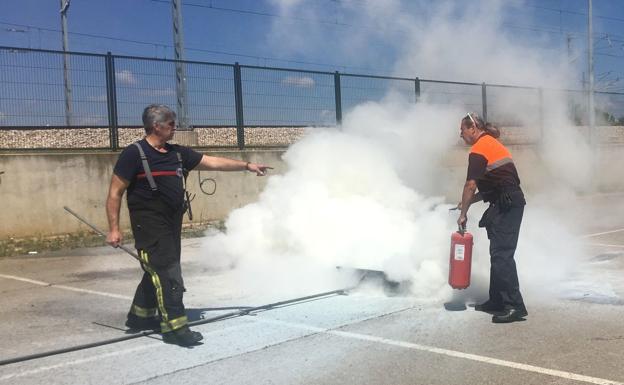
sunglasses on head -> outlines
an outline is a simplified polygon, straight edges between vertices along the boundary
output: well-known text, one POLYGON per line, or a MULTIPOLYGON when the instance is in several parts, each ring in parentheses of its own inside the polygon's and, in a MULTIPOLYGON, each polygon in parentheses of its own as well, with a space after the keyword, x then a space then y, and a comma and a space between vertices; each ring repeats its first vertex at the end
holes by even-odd
POLYGON ((473 124, 474 124, 475 128, 478 127, 478 126, 475 120, 472 116, 471 113, 467 113, 467 115, 465 116, 469 117, 473 124))

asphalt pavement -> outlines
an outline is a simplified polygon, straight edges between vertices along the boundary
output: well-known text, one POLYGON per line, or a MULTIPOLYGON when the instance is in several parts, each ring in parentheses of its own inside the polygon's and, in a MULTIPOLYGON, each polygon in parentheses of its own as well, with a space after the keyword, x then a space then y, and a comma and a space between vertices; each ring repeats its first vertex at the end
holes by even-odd
MULTIPOLYGON (((526 321, 503 325, 491 324, 490 315, 474 311, 470 301, 452 307, 446 301, 419 299, 407 293, 392 293, 360 287, 348 292, 327 295, 196 326, 204 336, 203 344, 189 349, 163 343, 158 334, 76 351, 0 366, 0 384, 338 384, 624 384, 624 325, 624 286, 620 282, 624 268, 624 230, 615 219, 609 224, 594 223, 578 232, 588 247, 581 265, 587 276, 570 280, 568 294, 542 301, 529 294, 526 300, 530 313, 526 321)), ((134 260, 119 250, 101 247, 0 259, 1 330, 0 361, 83 344, 126 336, 123 322, 141 271, 134 260)), ((200 320, 271 302, 295 298, 291 295, 258 298, 239 290, 231 269, 207 269, 198 262, 201 239, 183 240, 185 279, 189 291, 185 299, 191 320, 200 320)), ((592 203, 608 213, 607 198, 592 203)))

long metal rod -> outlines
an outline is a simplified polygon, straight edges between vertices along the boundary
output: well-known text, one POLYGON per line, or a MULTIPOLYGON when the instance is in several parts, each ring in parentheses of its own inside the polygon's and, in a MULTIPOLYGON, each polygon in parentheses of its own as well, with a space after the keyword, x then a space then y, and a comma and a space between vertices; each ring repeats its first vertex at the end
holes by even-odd
MULTIPOLYGON (((82 222, 88 226, 101 236, 106 238, 107 234, 89 222, 84 218, 66 206, 64 206, 64 209, 82 222)), ((134 251, 125 246, 120 244, 118 247, 133 257, 140 262, 144 263, 134 251)))
MULTIPOLYGON (((85 344, 28 355, 13 358, 4 360, 0 360, 0 366, 42 358, 50 356, 72 352, 115 343, 142 337, 149 336, 160 333, 157 331, 144 331, 139 333, 85 344)), ((192 326, 205 324, 236 317, 243 316, 255 311, 265 310, 269 310, 286 305, 318 298, 336 295, 345 295, 353 287, 296 298, 268 304, 256 307, 248 308, 238 311, 228 313, 206 319, 191 322, 187 325, 192 326)), ((98 231, 95 227, 94 230, 98 231)))

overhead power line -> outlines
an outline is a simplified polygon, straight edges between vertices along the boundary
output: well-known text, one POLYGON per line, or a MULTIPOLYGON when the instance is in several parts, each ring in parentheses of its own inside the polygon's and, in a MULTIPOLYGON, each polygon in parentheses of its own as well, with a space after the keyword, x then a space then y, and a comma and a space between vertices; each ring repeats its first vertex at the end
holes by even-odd
MULTIPOLYGON (((223 7, 218 7, 211 4, 202 4, 183 2, 185 6, 194 7, 254 16, 277 18, 321 24, 368 29, 375 29, 371 26, 352 24, 313 18, 305 18, 252 10, 223 7)), ((229 56, 235 56, 265 61, 269 60, 280 62, 338 68, 345 68, 372 70, 380 70, 375 68, 348 66, 330 63, 322 63, 248 54, 235 52, 188 47, 186 49, 190 51, 229 56)), ((562 36, 570 35, 574 39, 588 36, 585 32, 565 30, 560 28, 552 29, 543 26, 523 25, 518 25, 510 23, 502 23, 502 26, 513 29, 525 30, 562 36)), ((75 32, 69 32, 73 35, 146 45, 157 47, 173 48, 172 45, 146 41, 95 34, 75 32)), ((624 36, 610 33, 596 33, 592 36, 596 39, 607 39, 611 42, 617 42, 624 43, 624 36), (615 38, 620 36, 622 39, 615 38)), ((534 8, 571 14, 586 15, 585 13, 541 6, 527 6, 534 8)), ((59 30, 14 23, 0 22, 2 24, 36 29, 41 31, 60 32, 59 30)), ((170 4, 170 0, 149 0, 156 3, 170 4)), ((603 53, 596 53, 600 55, 614 57, 622 57, 618 55, 603 53)), ((603 16, 593 16, 612 19, 618 18, 603 16)), ((339 2, 344 0, 330 0, 339 2)), ((623 18, 617 21, 624 21, 623 18)))
MULTIPOLYGON (((288 16, 272 13, 250 10, 215 6, 211 4, 201 4, 184 2, 184 6, 194 7, 227 12, 257 16, 277 18, 288 19, 298 21, 303 21, 313 23, 331 25, 335 25, 374 30, 373 26, 357 24, 343 23, 335 21, 331 21, 315 18, 313 19, 294 16, 288 16)), ((520 26, 508 23, 501 24, 510 28, 536 31, 560 35, 567 33, 572 33, 581 36, 587 36, 586 33, 560 29, 546 29, 542 27, 534 26, 520 26)), ((606 35, 611 36, 618 36, 624 38, 624 35, 600 33, 595 33, 593 36, 600 39, 605 38, 606 35)), ((540 9, 559 11, 559 9, 536 6, 528 6, 533 8, 540 9)), ((158 3, 170 4, 170 0, 149 0, 158 3)), ((566 13, 572 13, 580 15, 587 15, 586 13, 569 11, 566 13)), ((611 19, 618 20, 624 22, 624 19, 610 18, 611 19)), ((597 18, 602 16, 593 16, 597 18)), ((609 18, 605 16, 602 18, 609 18)))
MULTIPOLYGON (((240 53, 189 47, 185 47, 185 50, 206 53, 237 57, 241 57, 259 60, 269 60, 288 63, 321 66, 332 68, 354 69, 365 70, 383 70, 378 68, 352 66, 330 63, 323 63, 288 59, 266 56, 262 56, 240 53)), ((114 37, 104 35, 74 32, 69 32, 70 35, 82 36, 130 43, 160 47, 173 48, 173 45, 139 40, 114 37)), ((0 21, 0 24, 5 25, 36 29, 51 32, 61 33, 61 30, 30 25, 25 24, 11 23, 4 21, 0 21)))
MULTIPOLYGON (((542 6, 524 5, 526 7, 531 8, 551 11, 561 13, 570 14, 587 17, 588 15, 587 13, 576 11, 567 10, 560 8, 554 8, 542 6)), ((594 13, 593 17, 596 18, 621 22, 624 22, 624 18, 620 18, 609 16, 595 15, 594 13)))
MULTIPOLYGON (((183 6, 202 8, 220 11, 259 16, 277 18, 285 18, 298 21, 310 22, 322 24, 356 27, 360 27, 361 26, 335 21, 330 21, 319 19, 311 19, 292 16, 286 16, 278 14, 251 10, 231 8, 214 6, 210 3, 209 5, 184 2, 183 6)), ((150 0, 153 2, 170 4, 170 0, 150 0)))

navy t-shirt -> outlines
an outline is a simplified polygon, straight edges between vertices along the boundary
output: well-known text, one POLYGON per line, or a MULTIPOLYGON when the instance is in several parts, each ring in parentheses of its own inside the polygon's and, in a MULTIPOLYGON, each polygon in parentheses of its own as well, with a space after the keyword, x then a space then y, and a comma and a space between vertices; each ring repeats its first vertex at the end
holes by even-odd
MULTIPOLYGON (((144 151, 158 190, 158 196, 166 203, 175 209, 180 208, 184 201, 182 172, 175 173, 181 166, 176 151, 181 155, 183 169, 190 170, 195 168, 201 160, 203 155, 188 147, 166 143, 166 153, 162 153, 153 148, 146 140, 142 139, 138 142, 144 151)), ((128 208, 135 207, 147 199, 152 199, 154 195, 144 174, 145 173, 138 148, 133 144, 126 147, 121 153, 114 168, 114 174, 130 182, 127 192, 128 208)))

